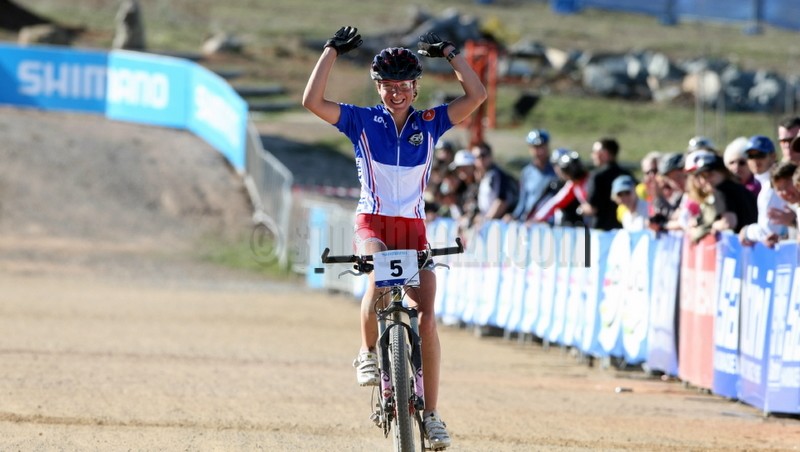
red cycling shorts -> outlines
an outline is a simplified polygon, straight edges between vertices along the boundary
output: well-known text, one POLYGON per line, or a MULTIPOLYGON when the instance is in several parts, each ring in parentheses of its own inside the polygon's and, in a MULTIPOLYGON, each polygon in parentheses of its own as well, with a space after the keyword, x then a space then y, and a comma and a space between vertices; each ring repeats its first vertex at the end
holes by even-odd
POLYGON ((420 251, 425 250, 428 244, 424 219, 396 217, 368 214, 358 214, 356 218, 354 244, 355 253, 359 254, 363 253, 363 246, 366 242, 378 240, 384 243, 389 250, 412 249, 420 251))

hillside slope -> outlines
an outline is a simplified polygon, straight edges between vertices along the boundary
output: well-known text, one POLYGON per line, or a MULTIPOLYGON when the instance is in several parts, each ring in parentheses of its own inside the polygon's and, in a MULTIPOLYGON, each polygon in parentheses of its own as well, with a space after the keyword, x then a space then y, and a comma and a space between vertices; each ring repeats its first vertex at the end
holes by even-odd
POLYGON ((241 236, 248 231, 251 211, 241 179, 218 152, 189 132, 110 121, 99 116, 2 107, 0 111, 0 233, 0 269, 23 271, 41 271, 60 263, 89 264, 97 260, 95 267, 107 267, 114 262, 144 255, 172 256, 189 252, 202 240, 224 240, 241 236))

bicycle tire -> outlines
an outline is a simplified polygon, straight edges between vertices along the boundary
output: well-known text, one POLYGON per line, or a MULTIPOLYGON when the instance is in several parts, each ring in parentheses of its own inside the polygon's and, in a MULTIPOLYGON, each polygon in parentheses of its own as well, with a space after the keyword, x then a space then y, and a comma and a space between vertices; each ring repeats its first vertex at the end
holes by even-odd
POLYGON ((394 440, 395 452, 414 452, 415 448, 413 431, 414 421, 409 408, 410 392, 406 333, 404 328, 396 324, 390 330, 392 380, 394 384, 394 395, 396 411, 393 421, 394 440))

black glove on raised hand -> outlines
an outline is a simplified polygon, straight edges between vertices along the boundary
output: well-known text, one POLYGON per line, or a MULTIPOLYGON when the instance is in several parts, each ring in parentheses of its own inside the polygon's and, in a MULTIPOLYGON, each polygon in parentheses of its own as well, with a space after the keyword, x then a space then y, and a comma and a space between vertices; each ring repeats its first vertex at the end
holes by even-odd
POLYGON ((424 56, 434 58, 443 58, 447 56, 444 53, 444 48, 448 46, 456 47, 452 42, 444 41, 436 34, 432 32, 426 34, 419 37, 418 48, 418 53, 424 56))
POLYGON ((324 47, 333 47, 336 51, 338 55, 342 55, 360 46, 363 42, 360 34, 358 34, 357 28, 348 26, 339 29, 332 38, 328 39, 324 47))

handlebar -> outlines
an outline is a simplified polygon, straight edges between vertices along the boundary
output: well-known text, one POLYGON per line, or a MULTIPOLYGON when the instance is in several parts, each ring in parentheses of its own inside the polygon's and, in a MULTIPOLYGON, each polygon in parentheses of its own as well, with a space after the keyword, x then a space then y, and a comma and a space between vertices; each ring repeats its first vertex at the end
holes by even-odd
MULTIPOLYGON (((370 270, 372 268, 362 268, 366 265, 369 267, 372 265, 367 264, 373 260, 373 256, 368 254, 362 255, 330 255, 330 249, 326 247, 321 256, 321 261, 323 264, 340 263, 355 263, 356 267, 359 271, 370 270)), ((460 237, 455 237, 456 246, 437 248, 429 248, 426 250, 418 251, 418 256, 419 266, 422 267, 430 257, 454 254, 459 254, 464 252, 464 248, 460 237)), ((315 272, 321 272, 324 270, 317 268, 315 272)))

